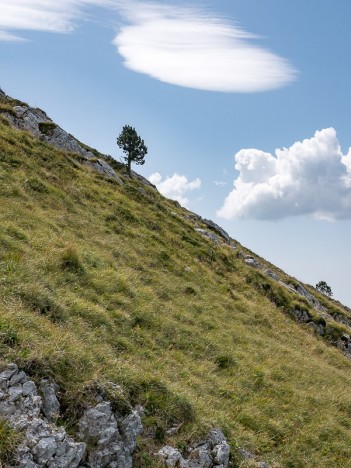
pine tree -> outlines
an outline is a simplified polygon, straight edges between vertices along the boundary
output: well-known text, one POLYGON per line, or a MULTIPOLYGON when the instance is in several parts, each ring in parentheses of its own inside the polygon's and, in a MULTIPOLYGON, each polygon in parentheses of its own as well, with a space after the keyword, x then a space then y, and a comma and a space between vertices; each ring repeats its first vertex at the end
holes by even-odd
POLYGON ((143 139, 138 135, 134 127, 128 126, 130 125, 125 125, 117 139, 117 144, 122 150, 125 154, 124 158, 127 163, 127 170, 129 175, 131 176, 131 163, 133 162, 139 165, 143 165, 145 162, 144 158, 148 151, 143 139))

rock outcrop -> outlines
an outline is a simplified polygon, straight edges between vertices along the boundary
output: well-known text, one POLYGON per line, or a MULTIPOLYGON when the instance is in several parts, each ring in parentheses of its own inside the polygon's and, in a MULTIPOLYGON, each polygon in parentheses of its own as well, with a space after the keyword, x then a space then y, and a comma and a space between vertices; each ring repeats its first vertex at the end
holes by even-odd
POLYGON ((129 415, 125 417, 118 416, 112 411, 110 402, 103 401, 92 408, 87 409, 79 422, 79 438, 87 442, 92 441, 93 445, 88 456, 87 466, 94 468, 102 468, 106 467, 117 468, 132 468, 132 454, 136 447, 136 438, 142 431, 141 419, 138 412, 134 411, 129 415))
POLYGON ((164 465, 167 467, 192 468, 210 468, 214 467, 221 468, 227 468, 229 465, 230 448, 223 434, 220 429, 212 429, 206 439, 190 446, 187 450, 186 458, 185 459, 179 450, 170 446, 163 447, 157 454, 158 458, 163 461, 164 465))
POLYGON ((136 447, 136 438, 142 431, 141 417, 138 410, 133 410, 130 414, 123 416, 113 411, 110 402, 101 400, 96 406, 87 408, 79 422, 79 431, 76 440, 69 436, 63 427, 58 427, 53 422, 60 416, 60 405, 56 395, 57 389, 55 382, 45 379, 41 381, 39 393, 37 386, 24 372, 19 370, 16 364, 10 364, 0 375, 0 417, 8 421, 13 428, 23 434, 23 438, 14 455, 12 464, 7 466, 15 466, 25 468, 73 468, 77 467, 98 468, 110 467, 115 468, 132 468, 132 454, 136 447))
POLYGON ((230 243, 232 239, 230 237, 228 233, 222 228, 218 225, 212 221, 207 219, 202 219, 202 221, 206 226, 214 231, 223 238, 224 238, 227 243, 230 243))
MULTIPOLYGON (((123 184, 121 178, 117 175, 115 171, 102 157, 98 157, 82 145, 72 136, 52 121, 45 112, 40 109, 31 107, 23 103, 22 105, 15 105, 11 112, 7 112, 3 113, 9 121, 12 126, 20 130, 29 131, 32 135, 41 140, 60 149, 79 154, 83 164, 92 168, 96 171, 105 176, 116 180, 118 183, 123 184)), ((1 98, 11 103, 11 99, 2 91, 1 98)))

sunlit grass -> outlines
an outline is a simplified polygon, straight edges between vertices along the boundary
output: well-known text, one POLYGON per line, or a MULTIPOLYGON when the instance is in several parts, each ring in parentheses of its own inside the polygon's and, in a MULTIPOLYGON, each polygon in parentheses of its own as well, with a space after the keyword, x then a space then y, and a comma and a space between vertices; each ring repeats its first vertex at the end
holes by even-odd
MULTIPOLYGON (((225 246, 216 247, 195 232, 184 212, 152 189, 125 178, 125 186, 112 183, 79 165, 72 154, 62 153, 0 123, 0 349, 3 362, 15 361, 36 379, 43 375, 52 375, 59 384, 66 425, 74 432, 75 421, 94 387, 111 381, 122 385, 126 401, 145 404, 148 413, 144 423, 153 439, 141 441, 142 453, 137 455, 154 467, 152 455, 156 447, 166 443, 182 445, 215 425, 223 428, 231 444, 243 446, 276 466, 297 467, 351 466, 351 389, 350 361, 307 328, 294 322, 283 311, 299 299, 246 265, 235 253, 225 246), (180 433, 168 441, 164 433, 174 422, 183 423, 180 433)), ((116 404, 125 404, 115 395, 116 404)))

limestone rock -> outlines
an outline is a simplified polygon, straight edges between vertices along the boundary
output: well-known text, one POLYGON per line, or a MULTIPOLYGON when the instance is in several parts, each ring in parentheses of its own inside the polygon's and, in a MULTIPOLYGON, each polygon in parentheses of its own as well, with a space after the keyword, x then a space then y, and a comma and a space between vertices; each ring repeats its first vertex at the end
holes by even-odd
POLYGON ((255 257, 248 255, 247 254, 244 258, 245 263, 249 265, 260 269, 261 265, 255 258, 255 257))
POLYGON ((51 382, 47 379, 42 379, 41 382, 40 387, 42 394, 42 410, 47 419, 51 422, 55 421, 59 415, 60 411, 60 405, 56 395, 57 389, 58 391, 57 385, 53 382, 51 382))
POLYGON ((83 158, 83 162, 107 177, 115 179, 118 183, 123 184, 122 180, 119 178, 113 168, 102 158, 97 158, 94 154, 83 147, 75 138, 53 122, 44 111, 24 105, 20 105, 13 108, 14 115, 7 113, 6 116, 12 125, 18 129, 28 131, 37 138, 60 149, 72 152, 77 153, 83 158))
POLYGON ((79 437, 88 443, 93 445, 88 457, 88 466, 92 468, 116 467, 121 468, 132 468, 132 454, 136 446, 136 438, 142 431, 141 419, 137 411, 134 411, 129 415, 124 418, 114 414, 112 410, 110 402, 101 402, 92 408, 88 408, 79 422, 79 437))
POLYGON ((163 447, 157 454, 157 457, 161 459, 166 467, 195 468, 210 468, 214 467, 221 468, 227 468, 229 465, 230 448, 226 440, 224 435, 220 429, 216 428, 211 430, 206 440, 199 442, 188 448, 187 452, 188 454, 186 460, 178 450, 170 446, 163 447))
POLYGON ((220 242, 220 241, 217 235, 211 232, 201 228, 195 228, 195 231, 199 233, 202 237, 212 240, 214 243, 219 244, 220 242))
POLYGON ((269 277, 275 280, 275 281, 279 281, 279 279, 278 275, 275 274, 272 270, 268 269, 266 271, 265 269, 265 274, 269 277))
MULTIPOLYGON (((68 436, 63 428, 59 428, 51 424, 45 418, 40 417, 43 410, 43 400, 38 394, 37 387, 23 371, 19 372, 16 364, 9 364, 5 370, 0 374, 1 388, 2 395, 0 401, 0 416, 6 419, 14 429, 23 433, 23 439, 14 456, 16 466, 27 468, 47 467, 54 468, 73 468, 78 467, 84 455, 86 448, 84 443, 78 443, 68 436)), ((55 388, 48 382, 44 393, 49 393, 51 401, 51 409, 58 403, 55 393, 55 388)), ((44 394, 44 400, 49 397, 44 394)))
POLYGON ((186 466, 185 464, 186 462, 181 454, 178 449, 176 449, 170 446, 164 446, 157 454, 158 458, 159 458, 164 461, 165 466, 170 467, 180 467, 182 468, 186 466))
POLYGON ((222 237, 224 238, 227 243, 230 243, 231 239, 228 233, 222 228, 218 225, 212 221, 207 219, 202 219, 202 222, 208 227, 213 230, 222 237))

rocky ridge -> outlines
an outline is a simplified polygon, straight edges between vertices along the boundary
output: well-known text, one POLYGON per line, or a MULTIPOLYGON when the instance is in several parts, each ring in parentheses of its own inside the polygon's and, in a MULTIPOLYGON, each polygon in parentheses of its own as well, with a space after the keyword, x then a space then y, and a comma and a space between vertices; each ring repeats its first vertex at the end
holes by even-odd
MULTIPOLYGON (((3 111, 1 115, 5 116, 13 127, 22 130, 30 132, 33 136, 57 148, 78 154, 81 157, 80 162, 88 166, 105 176, 113 179, 118 183, 123 184, 121 179, 110 165, 106 161, 104 157, 97 157, 93 152, 86 148, 72 136, 51 120, 45 112, 40 109, 31 107, 23 103, 13 106, 11 111, 3 111)), ((0 89, 0 99, 11 104, 13 100, 0 89)))

